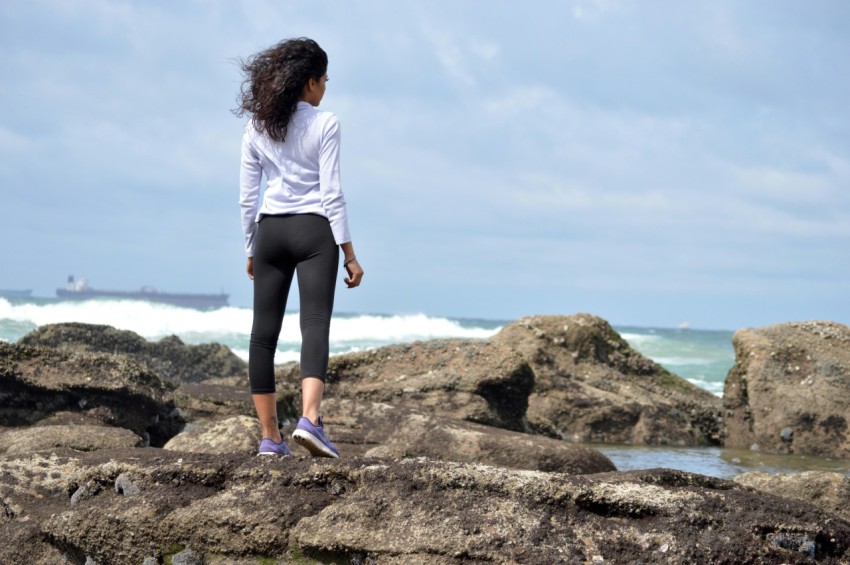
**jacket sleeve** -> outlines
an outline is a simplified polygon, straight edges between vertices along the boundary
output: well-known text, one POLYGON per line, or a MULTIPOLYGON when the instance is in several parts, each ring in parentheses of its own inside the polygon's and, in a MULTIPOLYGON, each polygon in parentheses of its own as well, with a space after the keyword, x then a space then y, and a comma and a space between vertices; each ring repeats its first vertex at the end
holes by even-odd
POLYGON ((248 257, 252 257, 254 252, 254 242, 257 226, 256 220, 259 203, 260 188, 262 176, 262 169, 259 156, 251 141, 248 131, 249 123, 242 138, 242 144, 240 168, 240 192, 239 201, 241 209, 241 220, 245 246, 245 251, 248 257))
POLYGON ((342 244, 351 241, 347 219, 346 202, 340 186, 340 168, 339 161, 340 139, 340 132, 339 121, 332 113, 323 128, 319 156, 319 178, 321 199, 323 208, 328 218, 336 244, 342 244))

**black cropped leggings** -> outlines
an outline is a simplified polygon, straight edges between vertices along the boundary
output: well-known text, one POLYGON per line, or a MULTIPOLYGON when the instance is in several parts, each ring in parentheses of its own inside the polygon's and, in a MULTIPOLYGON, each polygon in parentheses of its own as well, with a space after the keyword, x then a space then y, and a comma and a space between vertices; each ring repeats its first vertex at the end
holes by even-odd
POLYGON ((328 219, 314 214, 290 214, 286 215, 266 215, 261 218, 256 235, 254 259, 254 294, 253 323, 249 353, 249 377, 251 393, 275 393, 274 358, 293 275, 297 272, 300 301, 300 324, 302 337, 301 356, 301 377, 317 377, 324 382, 327 373, 329 350, 329 333, 339 261, 339 249, 335 242, 328 219))

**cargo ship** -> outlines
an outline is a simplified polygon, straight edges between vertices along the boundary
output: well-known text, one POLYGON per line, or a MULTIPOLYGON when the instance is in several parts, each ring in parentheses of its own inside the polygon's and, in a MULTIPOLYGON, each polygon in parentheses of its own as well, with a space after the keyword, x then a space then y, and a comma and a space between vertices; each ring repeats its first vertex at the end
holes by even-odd
POLYGON ((85 279, 75 279, 73 275, 68 278, 65 288, 56 288, 56 295, 61 299, 78 301, 102 298, 137 300, 203 309, 214 309, 228 306, 229 294, 206 294, 161 292, 151 286, 146 286, 137 291, 103 290, 89 287, 85 279))
POLYGON ((15 298, 27 298, 31 296, 33 291, 30 289, 17 290, 11 289, 0 289, 0 297, 15 298))

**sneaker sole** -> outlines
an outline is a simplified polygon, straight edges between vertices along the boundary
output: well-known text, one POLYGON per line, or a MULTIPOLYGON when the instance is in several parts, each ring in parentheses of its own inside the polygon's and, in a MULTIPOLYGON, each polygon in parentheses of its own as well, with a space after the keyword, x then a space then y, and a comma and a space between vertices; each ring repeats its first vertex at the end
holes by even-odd
POLYGON ((292 455, 286 454, 282 454, 271 452, 260 452, 256 455, 259 456, 272 456, 285 457, 289 457, 292 455))
POLYGON ((332 458, 339 458, 339 455, 335 453, 328 448, 319 440, 309 433, 301 430, 297 430, 293 433, 292 437, 297 443, 305 448, 314 456, 332 458))

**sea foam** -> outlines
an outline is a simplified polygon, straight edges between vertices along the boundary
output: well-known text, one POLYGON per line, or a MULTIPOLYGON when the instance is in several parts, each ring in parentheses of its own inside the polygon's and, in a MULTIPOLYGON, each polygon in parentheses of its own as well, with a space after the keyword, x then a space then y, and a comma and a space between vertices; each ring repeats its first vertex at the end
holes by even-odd
MULTIPOLYGON (((1 335, 7 341, 13 341, 28 331, 41 325, 70 322, 107 325, 134 332, 148 339, 155 339, 174 334, 191 343, 220 341, 228 344, 245 340, 251 335, 252 311, 246 308, 230 307, 209 311, 204 311, 169 305, 129 300, 96 300, 79 302, 31 303, 14 304, 0 298, 0 322, 9 330, 13 323, 21 335, 1 335)), ((486 338, 494 334, 500 326, 489 323, 490 327, 466 326, 455 320, 421 314, 397 315, 354 315, 340 314, 334 316, 331 325, 331 342, 339 345, 348 344, 346 348, 363 343, 394 343, 437 338, 457 337, 464 338, 486 338)), ((299 312, 286 312, 284 319, 280 342, 286 344, 300 343, 299 312)))

